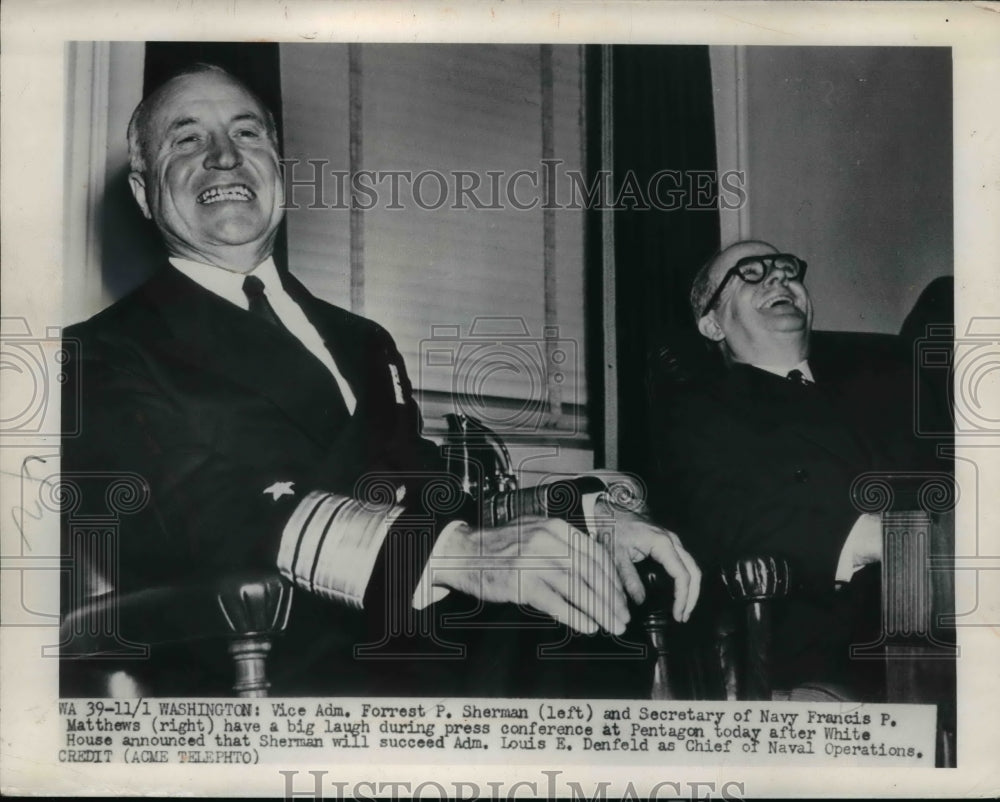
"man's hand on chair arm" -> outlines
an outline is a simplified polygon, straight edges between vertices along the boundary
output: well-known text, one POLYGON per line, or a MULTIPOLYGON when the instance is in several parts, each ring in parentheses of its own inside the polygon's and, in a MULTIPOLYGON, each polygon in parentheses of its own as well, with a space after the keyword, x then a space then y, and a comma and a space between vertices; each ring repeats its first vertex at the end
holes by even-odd
POLYGON ((491 528, 475 529, 467 525, 451 528, 442 534, 433 553, 439 561, 433 572, 433 585, 465 593, 488 602, 529 605, 577 631, 591 635, 601 629, 618 634, 624 632, 628 617, 625 595, 610 558, 603 546, 583 532, 562 520, 523 516, 507 524, 491 528))
POLYGON ((490 602, 509 602, 532 606, 580 633, 593 634, 600 629, 622 635, 629 619, 626 595, 638 604, 644 600, 645 592, 633 563, 650 556, 661 564, 674 581, 674 617, 679 621, 687 620, 697 600, 700 584, 700 570, 673 533, 653 525, 636 514, 598 502, 595 538, 558 519, 522 517, 506 525, 485 529, 455 526, 441 536, 448 539, 435 547, 435 556, 445 558, 434 571, 434 584, 490 602))
POLYGON ((671 531, 653 524, 645 516, 609 503, 601 498, 595 506, 595 520, 590 524, 597 538, 613 556, 618 575, 629 597, 637 605, 645 602, 645 590, 634 564, 650 557, 661 565, 674 582, 674 600, 672 611, 674 619, 680 622, 687 621, 696 604, 700 592, 701 572, 694 559, 682 545, 677 535, 671 531))
POLYGON ((626 596, 639 605, 646 595, 634 563, 649 557, 659 562, 674 581, 674 619, 686 622, 697 600, 701 581, 701 571, 673 533, 654 525, 631 511, 614 508, 602 501, 597 504, 594 538, 561 520, 523 516, 507 525, 486 529, 455 527, 442 535, 446 540, 435 545, 435 556, 444 558, 434 572, 434 584, 491 602, 510 602, 529 605, 582 633, 592 634, 601 629, 621 635, 629 619, 626 596))

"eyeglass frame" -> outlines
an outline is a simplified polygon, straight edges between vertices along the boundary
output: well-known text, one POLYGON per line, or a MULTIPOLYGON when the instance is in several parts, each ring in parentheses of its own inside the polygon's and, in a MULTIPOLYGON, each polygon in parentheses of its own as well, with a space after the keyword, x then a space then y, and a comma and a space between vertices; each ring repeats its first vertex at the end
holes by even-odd
POLYGON ((785 253, 770 254, 746 256, 738 260, 734 266, 729 269, 701 312, 703 318, 717 304, 726 285, 734 275, 739 276, 741 280, 748 284, 758 284, 763 282, 771 273, 774 269, 774 261, 780 258, 790 259, 798 265, 799 269, 795 276, 789 277, 788 280, 803 280, 807 269, 807 262, 793 254, 785 253), (748 279, 741 274, 740 268, 748 264, 759 261, 764 263, 765 271, 759 279, 755 280, 748 279), (769 260, 771 265, 766 265, 769 260))

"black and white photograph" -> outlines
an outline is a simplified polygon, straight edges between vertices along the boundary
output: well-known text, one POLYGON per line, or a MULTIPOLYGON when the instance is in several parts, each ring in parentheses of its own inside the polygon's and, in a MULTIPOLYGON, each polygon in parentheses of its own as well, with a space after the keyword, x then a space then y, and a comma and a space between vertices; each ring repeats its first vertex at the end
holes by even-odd
POLYGON ((344 4, 355 16, 247 7, 246 25, 226 30, 226 13, 194 9, 171 28, 83 25, 47 36, 45 90, 16 94, 36 57, 25 41, 25 3, 5 24, 4 174, 30 176, 32 115, 41 121, 52 161, 31 187, 4 187, 3 523, 5 791, 58 793, 111 776, 121 792, 293 795, 719 797, 996 791, 986 760, 997 650, 984 641, 999 623, 991 483, 996 426, 996 296, 997 120, 969 75, 998 72, 996 15, 971 5, 893 3, 830 35, 779 3, 773 15, 736 4, 627 4, 627 35, 587 4, 536 13, 525 6, 394 17, 405 5, 344 4), (694 13, 720 11, 718 33, 694 13))

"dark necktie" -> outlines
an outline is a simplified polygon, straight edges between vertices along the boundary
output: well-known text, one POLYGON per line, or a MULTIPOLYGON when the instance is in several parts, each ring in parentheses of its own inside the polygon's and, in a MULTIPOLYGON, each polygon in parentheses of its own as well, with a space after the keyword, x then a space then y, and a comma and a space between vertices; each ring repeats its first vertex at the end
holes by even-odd
POLYGON ((249 305, 249 311, 265 320, 269 323, 284 331, 288 331, 275 312, 266 296, 263 282, 257 276, 249 275, 244 279, 243 290, 247 297, 249 305))
POLYGON ((791 382, 805 386, 810 386, 815 383, 806 378, 801 370, 793 369, 787 373, 787 379, 791 382))
MULTIPOLYGON (((250 312, 262 318, 272 325, 287 333, 291 333, 277 315, 266 296, 264 285, 260 278, 249 274, 244 280, 243 289, 248 299, 250 312)), ((350 417, 350 412, 347 406, 342 392, 337 382, 324 365, 316 360, 322 367, 323 373, 330 379, 327 410, 335 418, 350 417)), ((314 354, 303 346, 303 348, 311 357, 315 358, 314 354)))

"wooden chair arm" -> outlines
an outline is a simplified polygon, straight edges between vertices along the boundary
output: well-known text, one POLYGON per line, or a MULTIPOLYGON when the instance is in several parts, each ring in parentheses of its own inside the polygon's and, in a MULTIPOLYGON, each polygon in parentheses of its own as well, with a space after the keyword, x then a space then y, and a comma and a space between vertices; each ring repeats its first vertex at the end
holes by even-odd
POLYGON ((772 692, 771 647, 772 640, 770 612, 766 603, 772 600, 787 597, 790 587, 790 570, 786 559, 769 556, 752 556, 740 559, 721 570, 722 580, 731 600, 745 607, 745 637, 742 679, 739 690, 739 698, 749 700, 770 700, 772 692))
POLYGON ((699 669, 689 667, 680 673, 672 668, 683 663, 689 664, 688 655, 672 654, 672 650, 698 649, 699 638, 682 637, 684 625, 676 624, 671 615, 673 582, 660 565, 649 558, 636 566, 646 589, 646 602, 637 610, 656 656, 651 699, 725 698, 769 699, 771 694, 770 647, 770 619, 767 602, 787 596, 790 586, 789 566, 784 559, 767 556, 752 556, 737 561, 720 571, 721 579, 731 601, 744 610, 745 630, 741 639, 730 623, 733 616, 721 615, 711 622, 712 658, 719 666, 699 669), (707 685, 722 685, 713 690, 707 685))
POLYGON ((225 576, 215 580, 196 584, 153 588, 122 594, 112 592, 91 601, 65 615, 60 628, 60 653, 63 660, 111 660, 148 657, 149 647, 213 639, 226 639, 235 667, 236 679, 232 689, 239 696, 266 695, 265 663, 273 638, 287 627, 293 594, 291 587, 278 573, 248 572, 225 576))

